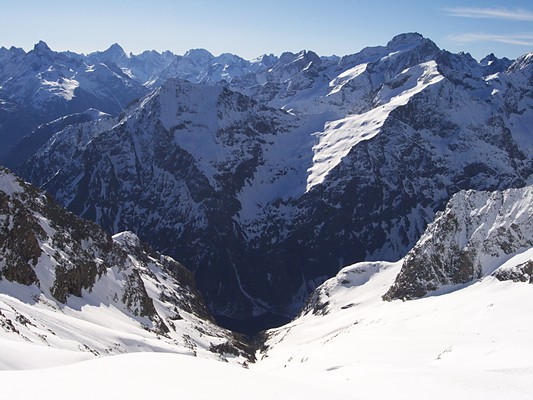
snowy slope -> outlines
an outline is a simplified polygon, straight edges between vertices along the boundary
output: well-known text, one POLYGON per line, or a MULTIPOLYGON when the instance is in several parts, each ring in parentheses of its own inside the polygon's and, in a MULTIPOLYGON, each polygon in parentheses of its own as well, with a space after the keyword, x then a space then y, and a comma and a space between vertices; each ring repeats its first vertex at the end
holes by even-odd
POLYGON ((418 300, 385 302, 380 299, 393 282, 401 267, 400 263, 360 263, 344 269, 334 278, 324 284, 317 293, 313 306, 293 322, 276 330, 269 331, 266 352, 253 368, 303 382, 314 382, 363 399, 380 399, 392 397, 399 399, 425 398, 429 396, 433 399, 463 398, 482 399, 529 399, 533 390, 533 316, 530 309, 533 299, 533 286, 525 283, 501 282, 492 277, 452 293, 422 298, 418 300))
POLYGON ((62 367, 43 370, 19 371, 0 371, 0 382, 3 396, 12 400, 47 399, 64 400, 71 399, 73 392, 79 400, 99 398, 108 399, 114 398, 121 399, 181 398, 195 400, 214 398, 235 399, 257 399, 288 398, 300 400, 332 398, 345 399, 356 399, 356 396, 341 394, 333 387, 326 389, 319 388, 313 383, 304 384, 267 373, 262 373, 241 368, 229 364, 172 354, 150 353, 137 353, 104 358, 62 367))
POLYGON ((395 79, 400 83, 392 87, 384 85, 379 94, 379 105, 367 112, 354 115, 350 115, 345 118, 327 123, 323 131, 319 135, 319 142, 313 149, 313 164, 309 171, 307 182, 307 190, 318 184, 322 183, 329 172, 342 161, 352 148, 362 141, 370 139, 379 133, 391 112, 398 107, 407 104, 410 98, 427 87, 440 81, 444 78, 437 70, 437 65, 433 60, 402 71, 395 79))
POLYGON ((404 260, 402 270, 391 289, 386 294, 387 299, 395 299, 420 297, 445 285, 464 284, 490 274, 507 261, 533 247, 533 187, 529 186, 522 189, 512 189, 501 192, 460 192, 453 197, 445 209, 428 228, 417 244, 408 254, 404 260))
POLYGON ((403 399, 430 397, 434 399, 464 398, 485 399, 528 399, 533 390, 533 315, 530 309, 533 299, 533 237, 531 219, 533 215, 530 186, 524 189, 490 193, 469 191, 456 194, 446 209, 427 230, 413 250, 402 260, 395 263, 381 262, 365 262, 346 267, 316 290, 298 317, 287 325, 267 332, 266 346, 253 368, 304 382, 315 382, 364 399, 398 398, 403 399), (449 270, 454 271, 453 258, 466 248, 476 254, 473 264, 480 269, 470 280, 459 282, 442 281, 437 290, 419 299, 386 301, 402 283, 427 282, 428 270, 442 277, 434 260, 441 259, 440 268, 449 264, 449 270), (412 260, 422 254, 426 259, 415 266, 412 260), (407 282, 404 270, 409 270, 411 280, 407 282))
POLYGON ((186 269, 171 258, 152 251, 130 232, 124 232, 111 237, 94 224, 80 219, 58 207, 48 196, 16 178, 6 170, 0 170, 0 332, 0 369, 41 367, 99 356, 141 351, 163 351, 238 362, 247 361, 246 348, 234 334, 215 325, 194 285, 192 277, 186 269), (12 357, 19 352, 28 356, 21 359, 12 357), (57 360, 50 349, 59 349, 57 360), (32 357, 33 352, 44 357, 32 357))

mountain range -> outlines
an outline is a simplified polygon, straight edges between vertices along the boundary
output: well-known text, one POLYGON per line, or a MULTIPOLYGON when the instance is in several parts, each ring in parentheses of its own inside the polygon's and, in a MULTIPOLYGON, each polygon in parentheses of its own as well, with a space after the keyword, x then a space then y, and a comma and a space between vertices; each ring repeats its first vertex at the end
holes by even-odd
MULTIPOLYGON (((533 298, 533 52, 512 60, 489 55, 479 62, 466 53, 452 54, 415 32, 395 36, 389 43, 345 56, 320 56, 311 51, 262 56, 253 60, 194 48, 180 57, 168 51, 128 54, 117 44, 96 53, 53 52, 43 41, 30 50, 0 48, 0 161, 14 172, 0 166, 0 369, 23 369, 59 366, 103 356, 137 352, 173 354, 116 357, 113 362, 91 361, 78 368, 84 375, 119 369, 129 376, 148 370, 134 385, 141 392, 176 397, 175 387, 159 379, 175 367, 184 380, 179 386, 181 396, 198 398, 198 370, 212 383, 243 379, 241 388, 217 388, 225 396, 247 397, 254 388, 244 381, 269 383, 260 398, 271 398, 274 388, 286 388, 285 396, 361 398, 463 397, 527 399, 531 393, 533 319, 528 308, 533 298)), ((27 378, 47 388, 46 374, 21 374, 2 387, 9 392, 27 378)), ((93 397, 115 382, 106 382, 85 394, 93 397)), ((78 378, 62 366, 58 371, 77 383, 78 378)))
MULTIPOLYGON (((86 56, 83 63, 111 63, 144 88, 156 86, 147 96, 131 104, 120 115, 49 130, 49 140, 14 170, 24 178, 50 192, 61 204, 81 216, 95 221, 111 234, 131 230, 154 248, 179 260, 192 271, 211 311, 220 319, 248 320, 252 318, 287 319, 294 317, 312 291, 326 279, 335 275, 342 266, 365 260, 397 260, 406 254, 452 195, 461 190, 498 190, 530 184, 533 170, 532 139, 529 130, 533 100, 531 89, 531 53, 513 62, 490 55, 479 63, 467 54, 450 54, 419 34, 401 34, 384 46, 367 48, 351 56, 325 58, 308 51, 246 61, 227 55, 215 57, 199 49, 174 58, 167 52, 126 56, 119 46, 86 56), (174 76, 157 88, 153 76, 165 77, 167 73, 174 76), (164 61, 172 59, 171 66, 159 71, 164 61), (140 72, 141 64, 155 73, 140 72), (214 68, 224 62, 224 74, 214 68)), ((41 127, 25 140, 32 142, 43 136, 41 127)))

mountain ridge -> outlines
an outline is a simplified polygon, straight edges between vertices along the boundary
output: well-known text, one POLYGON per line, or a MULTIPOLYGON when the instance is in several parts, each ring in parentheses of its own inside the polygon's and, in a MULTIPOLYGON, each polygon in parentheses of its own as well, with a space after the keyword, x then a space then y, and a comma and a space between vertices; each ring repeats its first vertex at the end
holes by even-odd
POLYGON ((171 258, 155 252, 144 244, 132 232, 123 232, 111 237, 95 224, 81 219, 62 209, 47 194, 32 187, 2 168, 0 172, 0 305, 0 333, 2 337, 0 347, 8 349, 20 342, 78 353, 83 358, 137 351, 164 351, 191 355, 242 363, 254 358, 243 338, 216 325, 195 285, 192 275, 180 264, 171 258))
MULTIPOLYGON (((508 67, 502 62, 495 73, 466 54, 451 54, 417 33, 394 37, 388 45, 365 49, 358 54, 340 59, 324 59, 311 52, 284 53, 284 60, 223 83, 197 77, 198 82, 186 82, 175 77, 130 107, 114 121, 90 123, 74 136, 65 130, 18 170, 25 178, 43 186, 72 210, 104 225, 109 232, 131 229, 160 250, 179 259, 193 271, 212 311, 220 316, 246 318, 268 312, 293 317, 314 288, 345 265, 362 260, 395 260, 405 255, 454 193, 464 189, 493 190, 524 186, 530 181, 533 170, 532 140, 527 127, 533 98, 528 86, 530 70, 527 55, 508 67), (73 138, 85 137, 73 145, 73 138), (212 260, 223 260, 214 267, 212 260)), ((183 63, 185 74, 204 72, 190 68, 191 59, 183 63)))

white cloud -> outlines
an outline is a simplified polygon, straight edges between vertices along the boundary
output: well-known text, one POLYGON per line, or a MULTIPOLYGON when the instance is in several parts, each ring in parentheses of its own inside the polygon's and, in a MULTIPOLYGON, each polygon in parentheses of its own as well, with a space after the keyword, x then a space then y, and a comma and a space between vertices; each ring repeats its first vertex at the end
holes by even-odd
POLYGON ((500 35, 481 32, 476 32, 470 33, 455 34, 447 36, 446 39, 450 40, 450 41, 462 44, 476 42, 496 42, 515 45, 529 46, 533 46, 533 32, 527 33, 516 34, 500 35))
POLYGON ((510 9, 501 7, 485 8, 456 7, 454 8, 445 8, 444 10, 449 16, 469 18, 494 19, 501 19, 519 21, 533 21, 533 12, 525 9, 510 9))

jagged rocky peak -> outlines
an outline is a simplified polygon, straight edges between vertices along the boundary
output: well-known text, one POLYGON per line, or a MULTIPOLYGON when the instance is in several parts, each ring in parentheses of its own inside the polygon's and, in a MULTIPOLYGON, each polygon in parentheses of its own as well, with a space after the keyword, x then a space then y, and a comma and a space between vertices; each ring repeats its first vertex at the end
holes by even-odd
POLYGON ((223 53, 218 56, 214 57, 213 61, 215 61, 218 63, 229 63, 227 64, 234 63, 240 63, 244 61, 246 61, 245 60, 237 55, 230 53, 223 53))
POLYGON ((301 50, 300 52, 296 54, 297 59, 303 59, 310 62, 317 62, 321 61, 321 59, 315 52, 308 50, 301 50))
POLYGON ((440 48, 431 40, 418 33, 405 33, 395 36, 392 40, 387 43, 386 48, 392 53, 412 50, 412 51, 417 53, 419 58, 421 59, 428 56, 432 56, 434 57, 441 52, 440 48))
POLYGON ((44 41, 40 40, 37 44, 34 45, 33 51, 38 54, 44 54, 52 52, 52 51, 49 47, 44 41))
POLYGON ((510 59, 504 57, 500 59, 493 54, 495 53, 491 53, 482 59, 479 64, 485 68, 484 75, 491 75, 497 73, 502 72, 508 69, 512 65, 513 61, 509 60, 510 59))
POLYGON ((116 64, 121 64, 121 62, 127 60, 128 56, 122 47, 117 43, 113 43, 110 47, 103 51, 98 51, 88 54, 87 58, 92 62, 112 62, 116 64))
POLYGON ((192 49, 187 51, 183 56, 189 59, 194 62, 193 63, 201 65, 205 65, 209 63, 214 57, 208 50, 202 49, 192 49))
POLYGON ((130 231, 124 231, 117 234, 113 235, 113 240, 116 242, 128 247, 139 248, 141 247, 141 242, 138 236, 132 232, 130 231))
POLYGON ((352 68, 357 65, 365 63, 372 63, 371 69, 378 68, 378 69, 386 67, 390 70, 392 74, 396 74, 405 69, 421 63, 436 59, 441 51, 434 42, 418 33, 405 33, 396 36, 384 46, 380 46, 366 47, 357 53, 341 57, 338 62, 339 67, 344 68, 352 68))
POLYGON ((117 60, 122 58, 127 57, 127 55, 124 50, 118 43, 114 43, 106 50, 101 54, 113 60, 117 60))
POLYGON ((321 60, 317 54, 312 51, 306 50, 301 50, 299 53, 285 52, 280 55, 279 60, 280 64, 299 63, 320 62, 321 60))
POLYGON ((533 52, 531 52, 523 55, 517 58, 515 62, 509 67, 509 71, 514 72, 522 70, 526 70, 530 68, 533 63, 533 52))
POLYGON ((388 42, 386 48, 392 52, 413 50, 417 53, 419 58, 421 59, 428 56, 434 56, 441 51, 433 41, 416 32, 414 33, 405 33, 395 36, 392 40, 388 42))
MULTIPOLYGON (((416 245, 404 259, 402 268, 393 285, 383 297, 385 300, 406 299, 421 297, 444 286, 465 284, 491 274, 506 261, 533 248, 533 185, 520 189, 512 189, 494 192, 464 191, 457 193, 451 200, 444 211, 438 214, 435 220, 428 228, 416 245)), ((524 276, 530 265, 524 261, 524 276)), ((506 273, 496 273, 503 280, 506 273)), ((517 278, 512 273, 508 279, 517 278)))
POLYGON ((114 54, 121 54, 119 55, 125 54, 125 52, 121 46, 117 43, 113 43, 108 49, 104 51, 105 53, 114 54))
POLYGON ((387 47, 392 48, 409 47, 413 47, 417 46, 424 40, 425 40, 424 36, 419 33, 415 32, 411 32, 409 33, 403 33, 398 35, 394 37, 387 43, 387 47))
POLYGON ((490 53, 482 59, 480 60, 480 64, 483 66, 488 66, 499 60, 494 54, 495 53, 490 53))
POLYGON ((254 64, 262 65, 268 68, 272 66, 278 61, 278 57, 271 53, 272 54, 264 54, 252 60, 251 61, 252 64, 256 63, 254 64))

